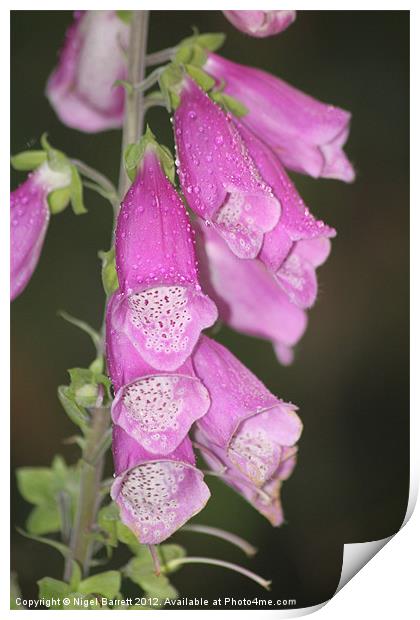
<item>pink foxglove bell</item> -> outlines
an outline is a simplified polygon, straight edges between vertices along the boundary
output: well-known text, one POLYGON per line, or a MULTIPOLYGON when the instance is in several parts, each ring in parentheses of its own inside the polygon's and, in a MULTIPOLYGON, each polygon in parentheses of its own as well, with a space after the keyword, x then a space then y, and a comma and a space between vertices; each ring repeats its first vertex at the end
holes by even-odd
POLYGON ((117 425, 113 431, 113 449, 116 477, 111 489, 111 498, 119 505, 122 522, 134 532, 141 543, 148 544, 159 544, 171 535, 193 516, 203 509, 210 496, 209 490, 203 479, 203 473, 195 467, 195 459, 190 441, 187 437, 173 453, 164 456, 149 453, 117 425))
POLYGON ((150 141, 145 150, 136 179, 125 196, 118 219, 116 234, 116 262, 120 290, 115 300, 114 321, 115 329, 125 332, 146 363, 158 370, 172 371, 180 367, 190 355, 202 330, 212 325, 217 317, 216 305, 202 292, 199 282, 194 246, 194 235, 184 206, 173 186, 164 173, 154 143, 150 141))
POLYGON ((146 450, 151 453, 165 455, 174 451, 187 435, 193 422, 204 415, 208 410, 210 402, 207 390, 195 375, 191 360, 187 359, 176 372, 158 372, 143 360, 140 354, 125 333, 120 331, 114 327, 114 310, 117 297, 115 293, 108 302, 107 313, 106 353, 108 369, 115 391, 115 396, 111 411, 113 422, 122 428, 146 450))
POLYGON ((49 78, 46 91, 47 97, 61 121, 70 127, 86 132, 97 132, 122 126, 124 107, 124 91, 122 87, 114 85, 115 81, 127 78, 126 52, 127 54, 129 27, 118 16, 116 11, 76 11, 74 22, 67 31, 65 43, 59 59, 58 65, 49 78))
POLYGON ((251 336, 267 339, 272 342, 277 357, 282 364, 290 364, 293 359, 292 349, 303 335, 307 322, 306 313, 290 301, 287 295, 279 285, 275 276, 258 260, 245 260, 236 258, 220 237, 209 227, 201 224, 202 250, 200 254, 200 271, 208 293, 217 304, 220 318, 233 329, 251 336))
POLYGON ((271 36, 279 33, 286 29, 296 19, 296 11, 291 10, 269 11, 258 11, 242 10, 232 11, 223 11, 226 18, 239 30, 251 36, 261 38, 271 36))
POLYGON ((185 77, 180 97, 180 104, 177 108, 174 115, 175 138, 179 163, 179 177, 183 192, 192 210, 216 229, 236 255, 242 258, 254 258, 260 251, 265 233, 273 229, 279 218, 280 210, 278 201, 273 194, 271 189, 261 177, 258 170, 248 152, 231 117, 224 112, 192 79, 185 77))
POLYGON ((27 180, 11 193, 11 210, 10 214, 11 234, 11 256, 10 260, 11 280, 11 300, 15 299, 27 285, 37 265, 43 245, 48 225, 50 214, 47 198, 49 193, 57 189, 68 186, 70 182, 70 172, 57 172, 52 169, 45 163, 29 175, 27 180))
POLYGON ((249 112, 240 120, 245 124, 262 140, 272 147, 285 167, 315 177, 332 178, 350 182, 355 178, 354 170, 342 149, 349 135, 351 114, 337 107, 323 103, 264 71, 235 63, 213 53, 209 53, 204 69, 224 85, 224 92, 242 102, 249 112))
POLYGON ((202 335, 193 356, 194 364, 197 374, 206 386, 210 394, 211 405, 207 414, 197 422, 198 434, 197 438, 204 448, 203 454, 215 464, 219 463, 226 471, 224 476, 228 482, 240 489, 247 488, 252 494, 252 502, 265 493, 264 488, 277 482, 281 470, 299 438, 302 431, 302 424, 295 411, 297 407, 279 400, 240 362, 223 346, 202 335))

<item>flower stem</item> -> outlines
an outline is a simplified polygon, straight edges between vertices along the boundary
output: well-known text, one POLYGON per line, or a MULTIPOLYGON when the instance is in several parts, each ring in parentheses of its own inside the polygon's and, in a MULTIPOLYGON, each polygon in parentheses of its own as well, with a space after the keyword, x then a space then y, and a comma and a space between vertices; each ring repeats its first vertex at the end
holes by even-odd
POLYGON ((81 567, 84 575, 88 575, 92 549, 92 539, 91 535, 101 497, 99 490, 102 478, 104 463, 104 454, 92 464, 93 459, 97 451, 97 447, 108 430, 110 421, 109 408, 97 407, 92 410, 92 419, 82 456, 77 511, 70 541, 70 553, 65 565, 64 580, 68 581, 71 577, 72 565, 72 560, 76 560, 81 567))
MULTIPOLYGON (((91 422, 82 453, 78 505, 70 540, 70 553, 65 563, 64 580, 68 581, 71 577, 73 560, 78 562, 85 576, 89 573, 90 563, 93 551, 92 531, 95 525, 96 517, 103 495, 101 491, 105 456, 105 450, 98 451, 99 446, 106 446, 109 439, 110 429, 110 409, 98 406, 92 409, 91 422)), ((124 169, 124 152, 127 145, 138 140, 143 130, 144 109, 142 92, 134 91, 126 95, 125 117, 124 121, 118 196, 114 204, 115 221, 118 214, 119 200, 127 191, 129 181, 124 169)), ((131 24, 128 58, 128 68, 129 80, 133 83, 141 82, 144 78, 146 62, 146 51, 148 24, 148 11, 134 11, 131 24)), ((74 164, 79 168, 80 172, 102 186, 105 178, 98 178, 96 171, 76 160, 74 164)))
POLYGON ((242 550, 248 557, 254 556, 257 552, 256 548, 245 540, 237 535, 219 528, 197 524, 189 524, 183 526, 181 531, 187 531, 205 534, 213 536, 224 540, 232 544, 242 550))
POLYGON ((267 580, 247 569, 233 563, 213 558, 201 557, 194 557, 184 557, 171 560, 166 564, 166 570, 170 571, 184 564, 197 563, 219 566, 239 573, 256 582, 264 588, 268 590, 270 589, 271 581, 267 580))
POLYGON ((176 47, 172 47, 168 48, 146 55, 146 62, 147 66, 152 66, 162 64, 174 59, 177 49, 176 47))
MULTIPOLYGON (((124 167, 124 153, 127 146, 138 141, 143 131, 144 112, 143 103, 143 91, 134 89, 126 94, 125 105, 125 116, 123 128, 122 147, 122 153, 119 182, 119 189, 120 199, 124 196, 129 186, 129 180, 124 167)), ((130 30, 130 39, 128 55, 128 81, 133 84, 137 84, 143 82, 145 76, 146 64, 146 55, 149 11, 133 11, 130 30)))

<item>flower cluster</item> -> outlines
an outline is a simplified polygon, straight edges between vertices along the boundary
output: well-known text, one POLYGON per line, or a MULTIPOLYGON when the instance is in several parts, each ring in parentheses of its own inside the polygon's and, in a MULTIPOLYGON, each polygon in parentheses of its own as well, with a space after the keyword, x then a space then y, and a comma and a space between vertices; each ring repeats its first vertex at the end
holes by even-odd
MULTIPOLYGON (((131 185, 121 205, 114 239, 118 287, 108 299, 106 315, 106 360, 115 395, 112 406, 115 477, 110 495, 119 506, 122 521, 134 531, 141 543, 156 544, 164 540, 204 507, 211 494, 197 465, 194 448, 198 449, 210 469, 225 480, 275 526, 284 521, 279 490, 294 468, 302 426, 294 405, 279 400, 227 349, 203 333, 219 318, 236 330, 271 341, 279 362, 289 365, 293 358, 293 349, 307 326, 307 311, 317 300, 317 268, 328 258, 335 230, 311 214, 285 170, 352 182, 355 173, 342 148, 349 134, 350 113, 320 102, 263 71, 233 63, 215 54, 211 35, 196 35, 182 42, 168 66, 160 72, 161 98, 172 108, 177 174, 182 195, 177 191, 172 157, 148 129, 138 144, 129 146, 131 185)), ((119 91, 110 86, 126 75, 122 54, 128 26, 112 11, 77 13, 58 66, 49 81, 46 93, 63 122, 89 132, 121 125, 124 104, 119 91)), ((12 237, 12 291, 20 292, 34 269, 48 222, 47 195, 51 188, 67 186, 68 179, 47 176, 42 166, 12 198, 12 212, 23 221, 12 237)), ((230 21, 253 36, 267 36, 283 30, 296 17, 293 11, 225 11, 230 21)))

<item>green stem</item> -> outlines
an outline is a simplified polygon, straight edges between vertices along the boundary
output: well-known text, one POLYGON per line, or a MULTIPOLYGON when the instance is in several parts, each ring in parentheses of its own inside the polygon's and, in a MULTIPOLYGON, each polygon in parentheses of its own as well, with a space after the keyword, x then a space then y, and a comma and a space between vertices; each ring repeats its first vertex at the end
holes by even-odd
MULTIPOLYGON (((143 103, 143 91, 134 89, 126 94, 125 105, 125 117, 123 129, 122 146, 122 152, 123 156, 121 160, 119 184, 119 194, 122 199, 129 187, 130 181, 126 173, 124 163, 124 154, 127 146, 138 141, 143 131, 144 112, 143 103)), ((137 84, 143 82, 145 76, 146 64, 146 55, 149 11, 134 11, 131 22, 129 51, 128 54, 128 81, 132 84, 137 84)))
POLYGON ((96 407, 92 411, 91 424, 82 454, 78 506, 70 541, 70 554, 66 562, 64 576, 64 580, 68 581, 71 576, 72 560, 76 560, 81 567, 84 575, 88 575, 92 549, 92 539, 91 535, 101 497, 99 490, 102 478, 104 465, 104 454, 93 463, 97 451, 97 447, 109 429, 110 419, 109 408, 96 407))
POLYGON ((182 527, 181 531, 187 531, 210 535, 219 538, 228 542, 242 550, 249 557, 253 556, 257 553, 257 549, 247 541, 237 535, 219 528, 197 524, 189 524, 182 527))
POLYGON ((241 574, 254 581, 264 588, 268 590, 270 589, 271 581, 267 580, 247 569, 233 563, 213 558, 199 557, 190 557, 176 558, 166 563, 166 570, 170 571, 184 564, 194 564, 198 563, 223 567, 241 574))
POLYGON ((152 66, 162 64, 167 62, 173 59, 177 51, 176 47, 167 48, 147 55, 146 62, 147 66, 152 66))
MULTIPOLYGON (((65 563, 64 580, 69 581, 72 570, 72 561, 76 560, 80 565, 85 576, 89 573, 90 563, 93 551, 92 530, 95 524, 97 512, 102 498, 102 482, 105 454, 98 454, 98 446, 102 445, 106 446, 110 430, 110 408, 96 407, 91 410, 91 422, 82 454, 78 507, 71 534, 70 545, 70 553, 65 563)), ((120 171, 119 197, 123 196, 128 188, 129 181, 124 168, 124 152, 127 145, 138 140, 143 130, 144 111, 143 106, 143 93, 136 91, 126 95, 125 117, 124 121, 120 171)), ((130 29, 130 45, 128 55, 128 69, 129 79, 133 84, 144 80, 148 23, 148 11, 134 11, 130 29)), ((99 178, 97 172, 77 160, 73 163, 78 166, 81 173, 102 185, 106 177, 99 178)), ((116 198, 114 205, 115 221, 119 211, 119 202, 116 198)))

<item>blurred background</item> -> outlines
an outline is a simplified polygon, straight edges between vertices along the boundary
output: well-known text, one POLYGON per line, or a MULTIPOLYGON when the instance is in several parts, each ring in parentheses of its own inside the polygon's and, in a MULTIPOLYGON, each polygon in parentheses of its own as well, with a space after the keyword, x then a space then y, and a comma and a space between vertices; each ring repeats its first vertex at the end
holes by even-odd
MULTIPOLYGON (((305 426, 295 473, 282 489, 287 524, 276 530, 230 489, 212 478, 208 479, 214 497, 195 521, 225 528, 245 537, 259 548, 258 556, 249 561, 228 544, 194 533, 178 533, 173 540, 186 546, 190 555, 207 555, 240 562, 273 581, 271 594, 238 575, 214 567, 186 566, 172 578, 182 596, 293 598, 299 607, 316 604, 329 598, 337 587, 341 571, 343 543, 368 541, 388 536, 398 531, 405 514, 409 481, 409 343, 409 12, 397 11, 337 11, 299 12, 296 22, 280 36, 254 40, 234 30, 219 11, 152 11, 149 52, 171 46, 190 34, 193 24, 203 31, 224 31, 228 36, 222 53, 232 60, 264 68, 320 99, 352 111, 354 121, 346 151, 356 167, 357 179, 353 185, 292 175, 299 190, 313 212, 338 230, 330 260, 319 270, 320 294, 292 366, 284 369, 276 361, 270 344, 223 330, 216 335, 278 395, 297 404, 305 426)), ((57 385, 67 383, 66 368, 88 365, 94 354, 88 337, 56 316, 60 308, 99 327, 104 300, 97 252, 109 248, 112 209, 96 194, 86 193, 89 214, 75 218, 70 209, 52 219, 40 263, 27 289, 12 305, 12 467, 49 465, 55 453, 62 452, 68 462, 75 462, 79 451, 62 443, 74 430, 55 397, 57 385)), ((12 154, 33 147, 45 130, 54 146, 100 169, 117 183, 119 165, 120 131, 87 135, 62 127, 44 96, 45 82, 55 63, 72 15, 67 11, 11 11, 11 66, 12 154)), ((24 596, 37 596, 36 580, 46 575, 61 578, 62 564, 56 551, 21 537, 14 528, 23 526, 30 508, 19 496, 12 476, 12 568, 17 571, 24 596)), ((149 112, 148 120, 161 142, 172 145, 168 117, 162 109, 149 112)), ((12 172, 12 188, 24 179, 22 173, 12 172)))

